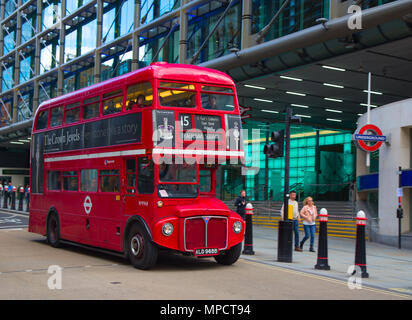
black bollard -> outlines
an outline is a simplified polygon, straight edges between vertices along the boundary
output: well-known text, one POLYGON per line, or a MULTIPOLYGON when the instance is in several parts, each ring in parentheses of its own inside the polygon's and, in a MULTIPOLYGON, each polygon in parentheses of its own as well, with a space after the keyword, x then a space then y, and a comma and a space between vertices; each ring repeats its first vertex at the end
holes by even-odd
POLYGON ((253 227, 252 223, 253 207, 251 203, 248 203, 245 208, 245 213, 246 221, 245 232, 244 249, 242 253, 243 254, 250 255, 254 255, 255 253, 253 250, 253 227))
POLYGON ((16 187, 13 186, 11 196, 11 210, 16 210, 16 187))
POLYGON ((323 207, 320 211, 319 218, 319 232, 318 247, 318 251, 317 264, 315 265, 315 269, 324 270, 330 270, 330 266, 328 264, 328 254, 327 233, 328 211, 324 208, 323 207))
POLYGON ((292 250, 293 228, 293 220, 280 220, 279 222, 278 237, 278 260, 276 261, 283 262, 292 262, 292 250))
POLYGON ((366 262, 366 252, 365 231, 366 223, 367 219, 365 214, 363 211, 359 211, 356 218, 357 222, 356 240, 355 261, 355 265, 360 267, 361 271, 361 278, 368 278, 369 274, 367 273, 366 262))
POLYGON ((8 194, 9 196, 8 190, 8 186, 5 186, 4 188, 4 192, 3 207, 4 209, 8 209, 8 194))
POLYGON ((19 189, 19 204, 18 209, 19 211, 23 211, 24 194, 24 189, 25 188, 21 187, 19 189))

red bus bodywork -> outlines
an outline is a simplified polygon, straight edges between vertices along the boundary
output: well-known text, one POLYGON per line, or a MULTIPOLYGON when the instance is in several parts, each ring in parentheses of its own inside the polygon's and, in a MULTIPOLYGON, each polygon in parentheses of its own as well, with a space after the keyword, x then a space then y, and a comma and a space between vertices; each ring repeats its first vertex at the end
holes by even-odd
POLYGON ((155 117, 162 117, 164 113, 174 117, 176 126, 180 120, 207 128, 208 121, 222 124, 223 130, 232 119, 239 119, 240 126, 239 108, 233 79, 221 72, 195 66, 160 63, 155 63, 150 66, 50 100, 42 104, 36 112, 33 124, 31 146, 31 193, 29 231, 47 236, 50 213, 58 217, 59 237, 63 240, 125 253, 127 248, 128 234, 134 224, 142 225, 153 243, 160 248, 166 248, 189 254, 195 254, 197 249, 211 248, 219 250, 202 252, 206 255, 222 254, 242 242, 244 235, 244 223, 238 214, 228 209, 224 203, 216 198, 216 165, 200 164, 207 158, 219 162, 242 158, 244 154, 242 143, 238 144, 236 150, 231 149, 224 134, 215 140, 200 143, 194 151, 187 149, 189 143, 181 138, 176 128, 174 145, 165 148, 153 139, 155 117), (210 184, 210 190, 204 190, 191 197, 170 196, 181 181, 160 190, 159 164, 154 160, 166 156, 174 158, 181 154, 192 155, 196 161, 191 172, 196 176, 196 183, 186 189, 194 190, 199 187, 199 172, 205 173, 210 184), (183 93, 177 90, 160 90, 159 85, 165 82, 191 89, 196 95, 196 106, 191 108, 175 106, 160 107, 159 92, 163 92, 166 100, 170 95, 183 93), (232 92, 234 105, 226 105, 230 110, 207 110, 202 107, 202 88, 232 92), (151 105, 127 110, 128 88, 139 83, 150 83, 152 87, 151 105), (139 193, 140 170, 150 168, 153 161, 154 191, 139 193), (116 113, 105 115, 104 96, 110 96, 112 92, 119 94, 116 113), (83 190, 83 173, 96 174, 97 189, 91 191, 83 190), (96 97, 100 112, 94 118, 86 119, 86 102, 96 97), (54 115, 64 109, 64 120, 51 128, 54 115), (111 180, 120 182, 117 188, 104 192, 105 183, 111 180), (170 223, 174 230, 169 236, 163 230, 165 223, 170 223), (77 115, 78 110, 80 115, 77 121, 67 120, 70 112, 77 115), (241 232, 237 233, 233 231, 235 221, 242 224, 241 232), (218 150, 205 153, 205 148, 211 144, 217 146, 218 150), (47 126, 41 125, 41 121, 47 121, 47 126), (68 183, 73 183, 73 189, 69 189, 68 183))

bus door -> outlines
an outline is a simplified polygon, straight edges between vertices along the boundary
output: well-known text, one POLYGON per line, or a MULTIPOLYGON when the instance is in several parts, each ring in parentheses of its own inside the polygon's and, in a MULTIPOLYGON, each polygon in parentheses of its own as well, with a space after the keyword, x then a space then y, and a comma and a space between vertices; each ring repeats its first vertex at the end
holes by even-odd
POLYGON ((124 215, 128 216, 137 215, 141 216, 146 221, 150 220, 151 215, 150 212, 152 206, 151 203, 153 198, 154 186, 154 166, 152 160, 146 156, 141 156, 137 157, 124 159, 124 177, 123 175, 124 186, 122 189, 123 194, 122 195, 124 207, 124 215))
POLYGON ((123 168, 124 168, 122 180, 122 199, 124 207, 123 214, 132 215, 136 213, 137 201, 137 157, 129 158, 124 159, 124 163, 123 168))
POLYGON ((122 168, 121 159, 116 159, 114 160, 104 160, 105 168, 100 170, 99 171, 99 190, 96 205, 98 212, 100 228, 100 237, 102 245, 105 247, 116 250, 120 250, 122 242, 121 235, 121 226, 123 207, 123 203, 121 197, 121 184, 122 168))

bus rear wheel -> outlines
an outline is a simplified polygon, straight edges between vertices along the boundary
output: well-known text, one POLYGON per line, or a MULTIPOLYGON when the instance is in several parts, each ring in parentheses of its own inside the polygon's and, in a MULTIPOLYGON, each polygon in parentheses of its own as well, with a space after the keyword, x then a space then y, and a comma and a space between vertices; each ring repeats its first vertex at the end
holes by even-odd
POLYGON ((216 261, 220 264, 227 265, 231 265, 237 261, 241 254, 242 244, 243 243, 239 243, 239 244, 234 246, 228 250, 227 250, 222 254, 218 255, 214 257, 216 261))
POLYGON ((51 246, 56 248, 61 247, 60 231, 60 227, 59 220, 56 213, 51 213, 49 216, 47 224, 47 240, 48 242, 51 246))
POLYGON ((136 224, 132 226, 128 235, 127 244, 127 253, 130 261, 132 265, 136 268, 144 270, 148 269, 152 267, 156 264, 158 253, 158 249, 156 245, 152 242, 146 230, 139 224, 136 224))

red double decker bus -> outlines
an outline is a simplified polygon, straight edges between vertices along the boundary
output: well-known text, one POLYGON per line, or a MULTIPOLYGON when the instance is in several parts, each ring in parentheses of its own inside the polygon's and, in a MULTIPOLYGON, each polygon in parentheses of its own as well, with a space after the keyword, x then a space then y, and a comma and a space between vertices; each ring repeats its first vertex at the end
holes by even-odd
POLYGON ((224 73, 196 66, 160 63, 155 63, 147 67, 53 99, 41 104, 36 112, 33 124, 31 144, 31 191, 29 232, 43 234, 54 248, 67 241, 124 254, 136 268, 147 269, 156 263, 159 249, 168 249, 195 256, 213 256, 218 263, 230 265, 239 258, 244 234, 244 223, 241 217, 216 198, 216 170, 222 162, 240 162, 244 156, 239 109, 233 80, 224 73))

